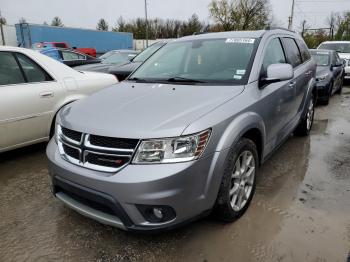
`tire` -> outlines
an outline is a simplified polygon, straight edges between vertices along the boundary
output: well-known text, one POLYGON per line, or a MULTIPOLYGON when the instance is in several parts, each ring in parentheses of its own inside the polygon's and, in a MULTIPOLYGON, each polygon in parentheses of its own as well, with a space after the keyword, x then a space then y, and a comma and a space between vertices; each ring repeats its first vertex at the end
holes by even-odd
POLYGON ((49 138, 51 140, 55 134, 55 129, 56 115, 55 115, 52 121, 50 129, 49 138))
POLYGON ((302 118, 300 122, 295 131, 295 134, 299 136, 307 136, 309 135, 312 128, 313 123, 314 119, 314 113, 315 111, 314 106, 315 106, 314 97, 315 96, 311 95, 307 103, 306 111, 302 116, 302 118))
POLYGON ((224 222, 232 222, 234 221, 243 215, 249 206, 254 194, 256 186, 256 178, 258 171, 259 163, 256 145, 250 140, 246 138, 241 138, 235 146, 230 151, 226 159, 224 172, 217 199, 213 209, 213 215, 218 219, 224 222), (246 164, 243 173, 243 159, 246 159, 246 164))

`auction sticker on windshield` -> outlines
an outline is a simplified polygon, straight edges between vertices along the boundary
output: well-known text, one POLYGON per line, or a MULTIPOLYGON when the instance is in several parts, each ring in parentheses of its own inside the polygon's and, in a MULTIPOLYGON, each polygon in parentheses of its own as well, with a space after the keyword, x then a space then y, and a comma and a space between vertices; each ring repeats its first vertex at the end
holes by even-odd
POLYGON ((254 44, 255 40, 256 39, 246 38, 227 38, 225 42, 228 43, 235 43, 250 44, 254 44))

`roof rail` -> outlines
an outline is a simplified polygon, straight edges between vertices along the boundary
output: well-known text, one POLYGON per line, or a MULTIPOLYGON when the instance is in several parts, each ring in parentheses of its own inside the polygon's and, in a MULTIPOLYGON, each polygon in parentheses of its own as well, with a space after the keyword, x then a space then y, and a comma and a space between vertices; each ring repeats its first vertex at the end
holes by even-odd
POLYGON ((264 29, 266 30, 283 30, 295 33, 295 31, 282 27, 271 27, 269 26, 264 29))

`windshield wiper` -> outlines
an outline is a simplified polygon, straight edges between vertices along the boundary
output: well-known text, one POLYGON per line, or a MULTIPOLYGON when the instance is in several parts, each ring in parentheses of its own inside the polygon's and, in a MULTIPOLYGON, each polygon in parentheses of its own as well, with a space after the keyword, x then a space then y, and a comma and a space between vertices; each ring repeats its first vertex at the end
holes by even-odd
POLYGON ((207 83, 207 82, 199 80, 187 78, 179 76, 175 76, 170 78, 169 78, 165 81, 172 82, 179 82, 196 83, 207 83))

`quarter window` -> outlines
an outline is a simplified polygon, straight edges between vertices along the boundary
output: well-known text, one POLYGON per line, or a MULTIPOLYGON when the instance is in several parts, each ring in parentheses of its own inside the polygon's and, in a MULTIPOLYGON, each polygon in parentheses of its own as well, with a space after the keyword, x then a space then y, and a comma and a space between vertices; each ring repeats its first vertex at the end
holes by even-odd
POLYGON ((293 38, 283 38, 283 42, 285 49, 288 61, 294 68, 298 66, 302 63, 302 60, 300 52, 296 43, 293 38))
POLYGON ((261 76, 266 77, 267 73, 267 68, 272 64, 282 63, 286 63, 286 61, 283 49, 280 41, 279 38, 275 38, 269 42, 268 46, 266 50, 262 66, 261 76))
POLYGON ((27 82, 38 82, 49 81, 53 79, 39 66, 33 61, 29 58, 23 54, 17 53, 16 55, 25 75, 27 79, 27 82))
POLYGON ((25 80, 20 68, 16 61, 16 60, 12 53, 8 52, 0 52, 0 85, 16 84, 25 83, 25 80))

